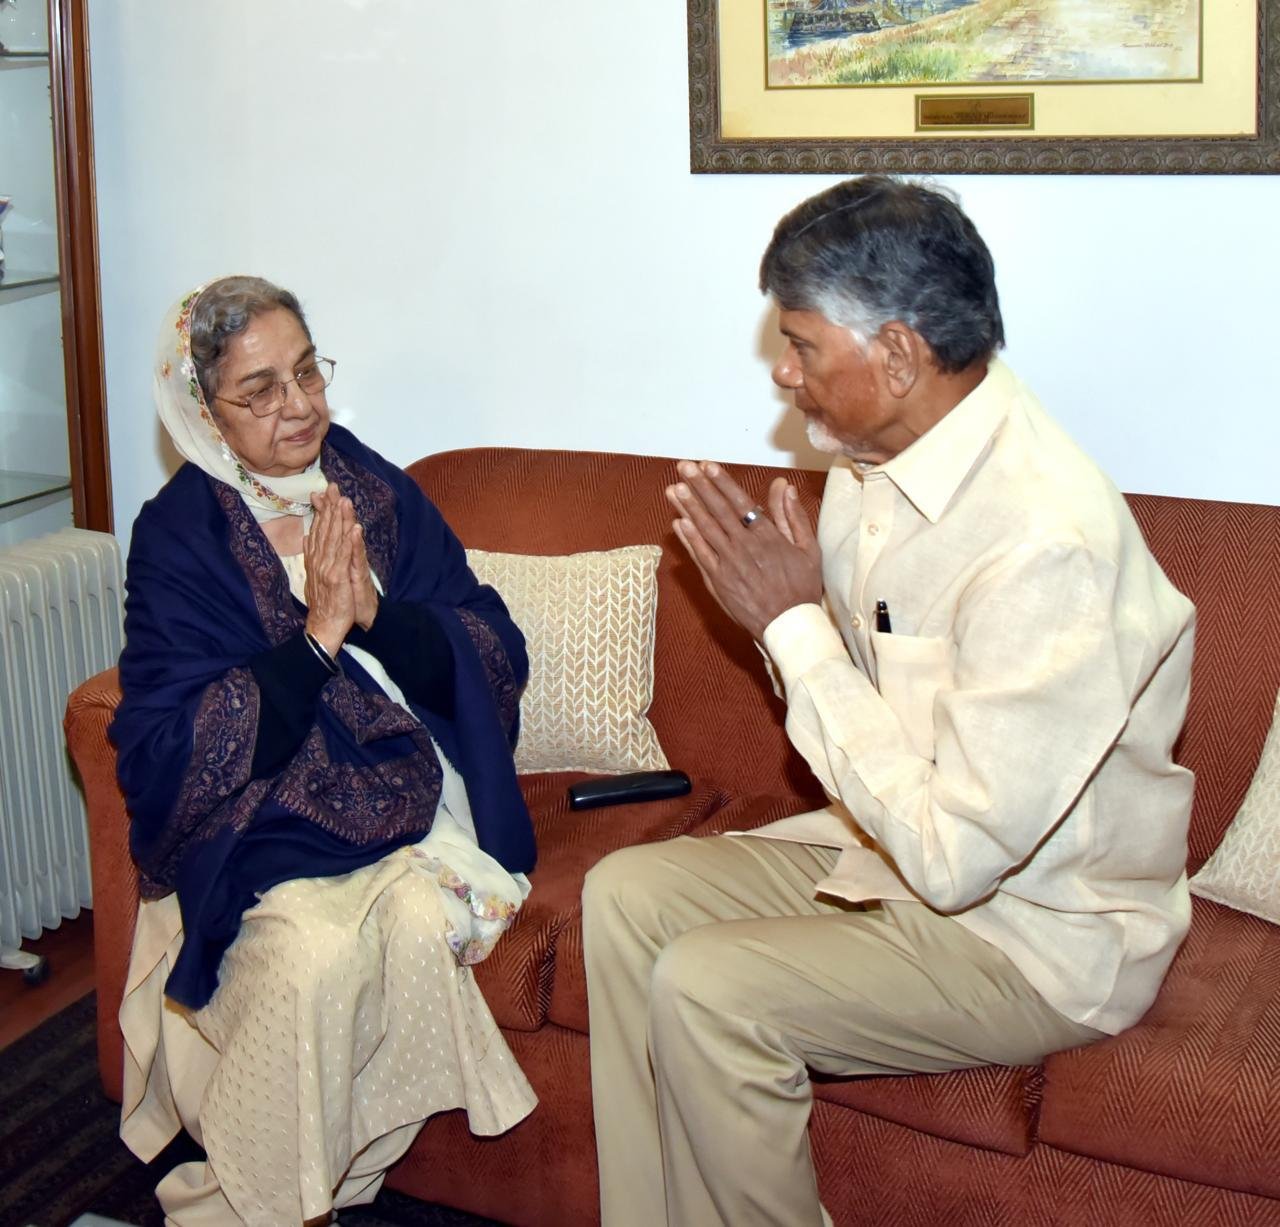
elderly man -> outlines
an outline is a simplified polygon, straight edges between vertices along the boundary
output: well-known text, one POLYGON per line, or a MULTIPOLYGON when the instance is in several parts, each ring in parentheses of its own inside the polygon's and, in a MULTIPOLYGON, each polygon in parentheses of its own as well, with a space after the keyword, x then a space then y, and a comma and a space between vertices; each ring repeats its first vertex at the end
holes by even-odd
POLYGON ((787 698, 787 732, 831 797, 828 807, 753 833, 635 847, 610 856, 589 875, 584 900, 593 1084, 605 1227, 814 1226, 824 1223, 808 1142, 809 1072, 868 1076, 1028 1062, 1127 1028, 1149 1007, 1190 919, 1184 865, 1193 780, 1170 760, 1188 698, 1194 612, 1152 559, 1121 495, 995 355, 1004 338, 990 253, 953 200, 920 185, 867 176, 824 191, 783 218, 762 261, 761 287, 776 299, 785 348, 772 376, 793 394, 815 444, 836 454, 815 535, 787 482, 775 481, 762 508, 715 463, 682 463, 670 496, 677 534, 723 608, 762 645, 787 698))

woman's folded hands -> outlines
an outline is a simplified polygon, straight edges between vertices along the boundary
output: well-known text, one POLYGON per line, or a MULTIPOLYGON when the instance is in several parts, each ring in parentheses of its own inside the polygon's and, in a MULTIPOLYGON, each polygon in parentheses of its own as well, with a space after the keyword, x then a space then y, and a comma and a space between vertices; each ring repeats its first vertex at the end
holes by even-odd
POLYGON ((305 598, 308 609, 306 628, 335 659, 352 625, 357 624, 368 630, 377 614, 378 596, 373 584, 366 555, 362 528, 356 519, 351 500, 341 495, 336 485, 331 482, 324 491, 312 495, 314 516, 310 531, 304 540, 303 551, 306 570, 305 598))

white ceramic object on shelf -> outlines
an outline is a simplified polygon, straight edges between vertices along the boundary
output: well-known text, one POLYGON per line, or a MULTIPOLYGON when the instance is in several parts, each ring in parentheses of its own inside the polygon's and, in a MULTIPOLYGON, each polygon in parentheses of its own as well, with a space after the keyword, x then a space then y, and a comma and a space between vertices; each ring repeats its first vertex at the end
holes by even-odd
POLYGON ((0 282, 3 282, 5 269, 4 260, 3 227, 3 222, 5 217, 11 206, 11 198, 6 196, 0 196, 0 282))
POLYGON ((31 52, 48 53, 49 47, 46 4, 44 0, 0 0, 0 42, 7 53, 31 52))

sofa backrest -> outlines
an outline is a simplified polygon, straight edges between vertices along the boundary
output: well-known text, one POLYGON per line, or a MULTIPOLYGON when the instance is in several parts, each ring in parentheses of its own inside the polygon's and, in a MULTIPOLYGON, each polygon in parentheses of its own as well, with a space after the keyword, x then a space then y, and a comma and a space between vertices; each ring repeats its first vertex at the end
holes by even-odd
MULTIPOLYGON (((674 459, 552 450, 483 448, 437 454, 411 465, 408 471, 437 504, 467 546, 529 554, 558 554, 652 542, 663 546, 655 658, 656 686, 651 718, 672 765, 736 790, 819 799, 821 793, 806 765, 789 745, 782 726, 784 706, 774 697, 757 650, 712 601, 672 531, 663 488, 675 479, 674 459)), ((1191 705, 1176 756, 1198 777, 1188 862, 1193 871, 1209 856, 1238 807, 1257 763, 1280 682, 1280 507, 1136 495, 1128 498, 1151 548, 1173 583, 1197 605, 1198 623, 1191 705)), ((805 507, 815 516, 826 474, 756 466, 727 465, 744 488, 762 497, 772 477, 783 473, 799 487, 805 507)))
POLYGON ((1280 685, 1280 507, 1141 495, 1126 495, 1152 551, 1174 585, 1191 599, 1198 609, 1190 707, 1175 757, 1197 775, 1190 842, 1189 867, 1194 873, 1213 851, 1240 805, 1259 760, 1280 685))
MULTIPOLYGON (((406 470, 421 485, 468 548, 551 556, 644 543, 662 546, 655 648, 655 697, 649 714, 671 766, 687 771, 695 783, 713 780, 739 793, 812 797, 817 804, 822 792, 805 763, 790 746, 782 726, 784 706, 774 697, 765 666, 750 637, 733 625, 707 593, 699 575, 673 533, 663 488, 675 480, 675 460, 614 454, 508 448, 480 448, 438 454, 414 463, 406 470)), ((744 488, 763 494, 777 470, 762 466, 727 466, 744 488)), ((792 472, 811 514, 816 515, 824 473, 792 472)))

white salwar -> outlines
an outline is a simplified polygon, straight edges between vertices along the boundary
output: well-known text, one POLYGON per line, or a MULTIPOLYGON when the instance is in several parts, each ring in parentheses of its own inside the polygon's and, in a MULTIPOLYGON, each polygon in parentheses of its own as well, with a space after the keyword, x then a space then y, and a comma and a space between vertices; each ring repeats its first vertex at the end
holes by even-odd
MULTIPOLYGON (((148 1162, 184 1127, 204 1148, 208 1160, 178 1166, 156 1188, 167 1222, 182 1227, 278 1227, 324 1216, 333 1208, 372 1202, 390 1165, 402 1156, 428 1115, 465 1107, 472 1132, 491 1136, 512 1127, 532 1110, 537 1100, 502 1037, 468 967, 489 951, 530 889, 523 875, 511 875, 477 846, 464 783, 437 746, 444 782, 434 826, 426 839, 345 876, 291 880, 269 889, 243 916, 239 933, 220 963, 218 988, 208 1005, 192 1014, 164 998, 163 987, 183 942, 177 896, 141 903, 120 1020, 126 1047, 121 1137, 136 1155, 148 1162)), ((394 700, 405 698, 373 656, 345 646, 394 700)), ((305 576, 300 555, 281 559, 299 600, 305 576)))

